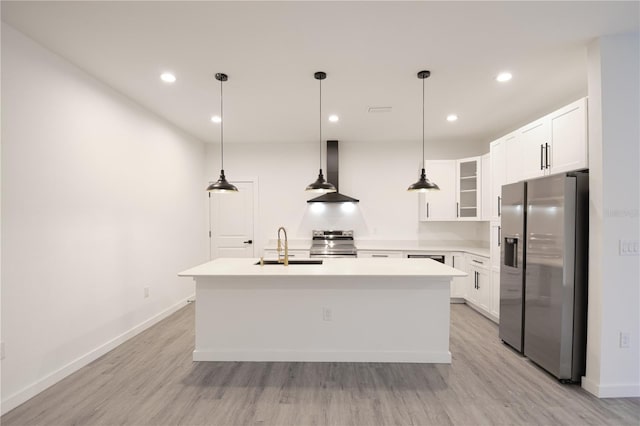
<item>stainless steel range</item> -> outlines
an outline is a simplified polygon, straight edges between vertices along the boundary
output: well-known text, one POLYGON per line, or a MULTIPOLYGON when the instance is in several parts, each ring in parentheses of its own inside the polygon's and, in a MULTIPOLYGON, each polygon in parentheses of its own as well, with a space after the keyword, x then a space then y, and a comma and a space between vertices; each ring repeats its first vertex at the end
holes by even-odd
POLYGON ((313 230, 312 245, 310 249, 310 257, 337 258, 343 257, 348 258, 353 258, 357 257, 357 249, 354 244, 353 231, 351 230, 343 231, 337 230, 313 230))

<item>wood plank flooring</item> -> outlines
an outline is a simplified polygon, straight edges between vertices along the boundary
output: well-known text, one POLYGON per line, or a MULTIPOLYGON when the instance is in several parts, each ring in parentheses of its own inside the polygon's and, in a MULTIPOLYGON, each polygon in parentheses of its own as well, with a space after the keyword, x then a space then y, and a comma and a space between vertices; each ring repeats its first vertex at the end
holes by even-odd
POLYGON ((2 426, 20 425, 501 425, 640 425, 640 398, 598 400, 575 385, 563 385, 500 342, 497 336, 497 326, 465 305, 452 305, 451 344, 452 365, 360 363, 299 363, 191 362, 194 340, 194 306, 190 305, 3 416, 2 426))

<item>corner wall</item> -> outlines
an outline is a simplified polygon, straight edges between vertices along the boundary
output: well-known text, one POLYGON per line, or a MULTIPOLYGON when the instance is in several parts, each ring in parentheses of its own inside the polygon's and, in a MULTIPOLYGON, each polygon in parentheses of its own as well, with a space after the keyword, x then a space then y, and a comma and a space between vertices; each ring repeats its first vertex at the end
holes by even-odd
POLYGON ((640 33, 602 37, 593 43, 588 50, 590 204, 588 337, 586 375, 583 379, 583 388, 600 397, 621 397, 640 396, 640 310, 640 260, 639 256, 622 256, 619 252, 619 240, 639 240, 640 234, 640 78, 640 33), (630 340, 628 348, 621 348, 620 333, 628 333, 630 340))
POLYGON ((3 414, 185 304, 195 290, 191 280, 177 278, 177 272, 207 260, 205 233, 206 213, 203 143, 188 136, 4 23, 2 29, 2 340, 6 346, 6 358, 2 360, 2 410, 3 414), (149 287, 149 298, 144 297, 144 288, 149 287))

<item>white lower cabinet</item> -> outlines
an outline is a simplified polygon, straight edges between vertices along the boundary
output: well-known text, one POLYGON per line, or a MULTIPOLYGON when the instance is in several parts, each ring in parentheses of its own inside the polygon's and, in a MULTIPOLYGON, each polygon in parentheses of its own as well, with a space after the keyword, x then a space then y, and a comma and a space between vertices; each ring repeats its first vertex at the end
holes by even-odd
POLYGON ((489 259, 487 258, 474 255, 467 255, 466 258, 469 277, 468 278, 469 285, 467 301, 471 302, 472 306, 490 317, 492 292, 491 285, 491 278, 489 266, 489 259))
POLYGON ((491 308, 490 312, 495 318, 495 320, 499 320, 500 312, 500 268, 498 267, 492 266, 491 271, 491 288, 492 292, 491 303, 491 308))
POLYGON ((491 299, 491 306, 490 311, 495 320, 499 320, 500 289, 501 239, 502 241, 501 230, 501 224, 498 220, 497 222, 491 222, 490 229, 491 234, 490 237, 490 261, 492 296, 491 299))
POLYGON ((357 257, 362 258, 400 258, 404 257, 402 251, 390 251, 368 250, 358 250, 357 257))
MULTIPOLYGON (((451 285, 451 298, 464 299, 467 297, 469 277, 453 277, 451 285)), ((463 253, 453 253, 445 257, 447 265, 457 269, 468 273, 468 270, 465 257, 463 253)))

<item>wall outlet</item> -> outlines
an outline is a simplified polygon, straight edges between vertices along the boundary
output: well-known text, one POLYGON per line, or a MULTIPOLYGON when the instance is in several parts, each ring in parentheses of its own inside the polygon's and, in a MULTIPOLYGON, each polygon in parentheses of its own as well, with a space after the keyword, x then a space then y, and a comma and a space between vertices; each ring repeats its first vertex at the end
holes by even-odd
POLYGON ((630 333, 626 332, 620 332, 619 339, 619 347, 621 348, 625 348, 625 349, 630 347, 630 333))
POLYGON ((324 307, 323 307, 322 311, 322 315, 323 321, 332 321, 332 311, 330 308, 324 307))
POLYGON ((148 298, 150 294, 150 287, 145 287, 144 290, 144 298, 148 298))
POLYGON ((0 342, 0 360, 5 358, 5 344, 4 342, 0 342))
POLYGON ((640 255, 640 240, 619 240, 619 255, 624 256, 636 256, 640 255))

